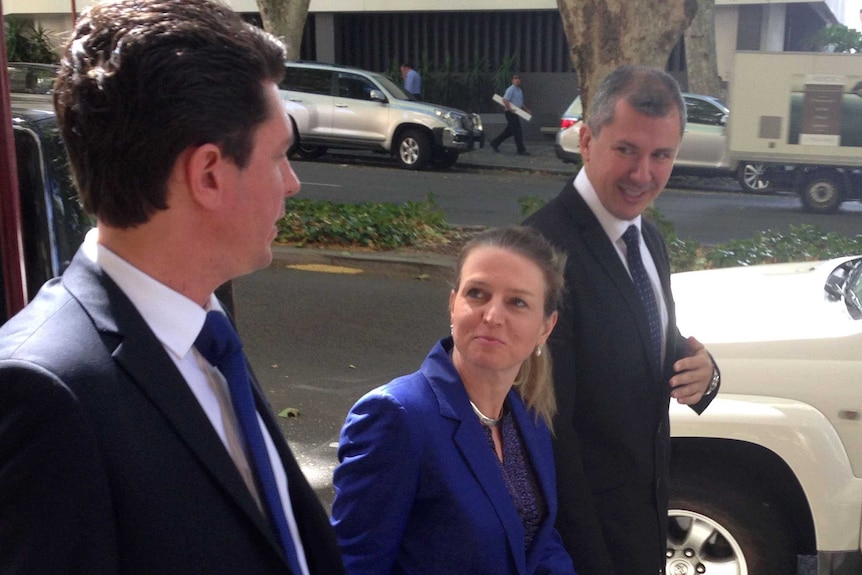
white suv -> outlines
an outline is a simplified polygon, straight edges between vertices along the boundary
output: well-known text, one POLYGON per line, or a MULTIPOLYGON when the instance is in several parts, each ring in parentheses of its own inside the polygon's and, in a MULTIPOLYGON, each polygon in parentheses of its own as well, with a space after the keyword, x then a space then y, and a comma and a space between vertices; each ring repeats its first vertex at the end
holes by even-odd
POLYGON ((417 170, 429 165, 444 168, 454 166, 460 154, 484 145, 484 134, 480 116, 458 110, 415 100, 383 75, 355 68, 326 64, 289 62, 280 89, 285 107, 294 125, 296 144, 292 152, 308 160, 320 157, 330 148, 358 149, 387 152, 394 156, 404 168, 417 170))

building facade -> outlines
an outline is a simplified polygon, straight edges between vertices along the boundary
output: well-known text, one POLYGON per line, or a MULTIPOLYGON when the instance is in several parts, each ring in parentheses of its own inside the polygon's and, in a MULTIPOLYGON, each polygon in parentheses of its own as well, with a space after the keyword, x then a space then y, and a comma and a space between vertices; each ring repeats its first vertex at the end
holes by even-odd
MULTIPOLYGON (((568 47, 555 0, 311 0, 301 52, 302 59, 344 64, 382 72, 392 71, 401 62, 407 60, 424 69, 441 70, 454 74, 466 74, 479 70, 508 74, 513 70, 521 73, 527 104, 538 118, 530 127, 533 131, 552 126, 577 92, 577 79, 569 59, 568 47)), ((734 51, 741 50, 791 51, 802 49, 804 40, 825 25, 838 22, 837 16, 844 13, 844 0, 715 0, 716 45, 718 70, 722 80, 729 82, 734 51)), ((4 0, 4 13, 32 19, 48 30, 63 31, 71 28, 73 0, 4 0)), ((670 56, 667 67, 685 89, 687 85, 684 43, 680 42, 670 56)), ((256 0, 227 0, 233 8, 259 22, 256 0)), ((77 0, 78 11, 89 4, 86 0, 77 0)))

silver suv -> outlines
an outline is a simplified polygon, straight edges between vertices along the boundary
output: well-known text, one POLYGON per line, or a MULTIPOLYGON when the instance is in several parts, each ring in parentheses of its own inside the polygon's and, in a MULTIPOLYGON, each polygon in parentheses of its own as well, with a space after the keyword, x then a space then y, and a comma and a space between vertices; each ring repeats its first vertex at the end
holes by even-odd
POLYGON ((455 164, 460 154, 484 145, 484 134, 480 116, 462 111, 415 100, 385 76, 360 69, 329 64, 288 62, 280 89, 285 108, 293 123, 296 136, 296 144, 292 152, 306 159, 315 159, 331 148, 383 151, 394 156, 403 168, 418 170, 428 165, 447 169, 455 164))
MULTIPOLYGON (((692 174, 696 175, 735 176, 743 192, 764 193, 773 191, 774 180, 781 174, 775 171, 769 172, 765 165, 748 162, 732 162, 728 154, 726 124, 729 110, 719 99, 704 95, 683 93, 687 114, 687 125, 674 166, 674 175, 692 174)), ((560 130, 556 136, 556 155, 565 162, 580 163, 579 144, 579 132, 584 117, 579 95, 561 117, 560 130)))

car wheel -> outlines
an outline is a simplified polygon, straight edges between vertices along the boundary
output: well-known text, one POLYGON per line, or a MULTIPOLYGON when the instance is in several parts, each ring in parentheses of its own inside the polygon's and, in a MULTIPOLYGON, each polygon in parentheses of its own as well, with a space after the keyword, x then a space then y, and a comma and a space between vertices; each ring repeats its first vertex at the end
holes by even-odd
POLYGON ((705 476, 688 476, 677 480, 670 498, 666 564, 666 573, 684 575, 719 573, 730 575, 785 575, 796 572, 797 558, 792 539, 776 507, 770 502, 756 496, 757 490, 748 485, 717 482, 705 476))
POLYGON ((396 157, 402 167, 413 170, 421 170, 429 160, 430 152, 430 142, 426 134, 420 131, 414 130, 408 130, 401 135, 396 147, 396 157))
POLYGON ((767 167, 763 164, 741 163, 737 172, 737 180, 744 193, 767 193, 773 191, 774 186, 769 177, 769 173, 767 167))
POLYGON ((801 197, 805 210, 816 213, 833 213, 837 211, 841 203, 843 195, 843 185, 840 176, 837 172, 821 172, 814 175, 806 182, 802 189, 801 197))
POLYGON ((446 169, 450 168, 456 164, 460 155, 458 151, 441 148, 438 148, 432 155, 430 162, 433 167, 440 169, 446 169))
POLYGON ((307 160, 313 160, 319 158, 325 154, 328 149, 322 146, 309 145, 300 143, 295 146, 295 153, 300 157, 307 160))

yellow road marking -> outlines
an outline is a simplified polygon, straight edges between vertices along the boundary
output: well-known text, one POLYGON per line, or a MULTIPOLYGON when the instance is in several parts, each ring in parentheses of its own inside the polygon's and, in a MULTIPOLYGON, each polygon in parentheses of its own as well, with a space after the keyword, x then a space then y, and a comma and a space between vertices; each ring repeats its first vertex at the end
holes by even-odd
POLYGON ((301 271, 306 271, 337 274, 359 274, 364 273, 362 269, 343 266, 339 266, 323 264, 297 264, 286 266, 290 269, 293 269, 301 271))

